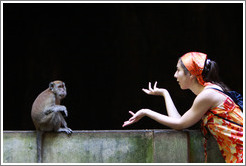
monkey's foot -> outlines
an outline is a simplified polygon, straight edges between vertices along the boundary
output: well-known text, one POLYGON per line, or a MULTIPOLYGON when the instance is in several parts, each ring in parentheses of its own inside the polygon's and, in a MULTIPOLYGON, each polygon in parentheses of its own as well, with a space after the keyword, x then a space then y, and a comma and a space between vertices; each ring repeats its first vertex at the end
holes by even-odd
POLYGON ((61 128, 57 131, 60 132, 66 132, 67 134, 71 134, 72 132, 73 131, 69 128, 61 128))

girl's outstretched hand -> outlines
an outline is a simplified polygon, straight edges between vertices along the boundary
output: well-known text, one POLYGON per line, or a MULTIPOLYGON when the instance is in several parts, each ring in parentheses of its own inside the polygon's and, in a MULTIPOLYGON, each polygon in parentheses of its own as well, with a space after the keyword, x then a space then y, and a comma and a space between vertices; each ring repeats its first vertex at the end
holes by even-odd
POLYGON ((131 111, 128 112, 133 116, 127 121, 126 120, 122 126, 123 127, 130 125, 137 122, 143 117, 145 116, 145 114, 144 109, 140 110, 138 112, 134 113, 131 111))
POLYGON ((165 89, 155 87, 157 86, 157 80, 154 85, 153 89, 151 88, 151 84, 149 81, 149 89, 141 89, 147 94, 152 95, 156 95, 163 96, 164 94, 165 89))

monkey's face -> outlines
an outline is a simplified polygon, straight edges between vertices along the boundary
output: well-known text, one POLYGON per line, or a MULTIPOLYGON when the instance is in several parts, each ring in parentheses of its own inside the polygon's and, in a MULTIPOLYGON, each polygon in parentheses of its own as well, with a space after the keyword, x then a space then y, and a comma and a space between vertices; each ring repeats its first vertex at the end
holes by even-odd
POLYGON ((61 81, 54 81, 50 86, 50 88, 56 96, 58 99, 62 99, 66 97, 67 94, 66 89, 65 83, 61 81))

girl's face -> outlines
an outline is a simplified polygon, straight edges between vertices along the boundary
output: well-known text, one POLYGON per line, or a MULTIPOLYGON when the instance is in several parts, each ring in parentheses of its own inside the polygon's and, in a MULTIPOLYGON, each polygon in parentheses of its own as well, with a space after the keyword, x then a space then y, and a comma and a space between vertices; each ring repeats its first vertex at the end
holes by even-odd
POLYGON ((177 81, 179 84, 181 89, 189 89, 190 85, 191 85, 191 81, 193 77, 192 76, 190 73, 185 74, 185 72, 180 63, 180 59, 177 64, 177 70, 174 75, 174 76, 177 80, 177 81))

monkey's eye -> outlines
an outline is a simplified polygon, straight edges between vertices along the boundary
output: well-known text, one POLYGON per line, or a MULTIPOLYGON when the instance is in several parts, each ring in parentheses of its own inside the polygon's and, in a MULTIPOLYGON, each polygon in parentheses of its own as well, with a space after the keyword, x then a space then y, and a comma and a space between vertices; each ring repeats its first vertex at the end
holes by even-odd
POLYGON ((59 85, 58 88, 63 88, 63 85, 59 85))

